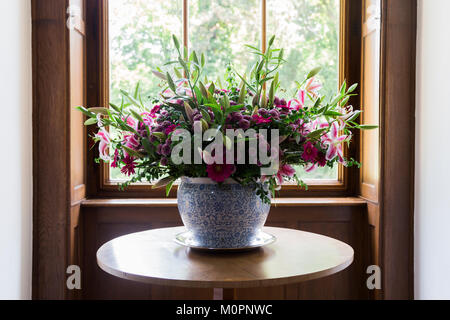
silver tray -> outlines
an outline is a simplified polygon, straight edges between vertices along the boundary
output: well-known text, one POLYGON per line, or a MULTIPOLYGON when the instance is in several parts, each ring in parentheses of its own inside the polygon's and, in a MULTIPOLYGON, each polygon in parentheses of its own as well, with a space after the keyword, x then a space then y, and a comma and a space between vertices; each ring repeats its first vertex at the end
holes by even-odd
POLYGON ((231 248, 213 248, 205 247, 200 245, 194 240, 192 235, 188 230, 177 235, 174 240, 177 244, 197 250, 216 252, 235 252, 246 251, 263 247, 273 243, 276 241, 276 237, 268 233, 262 232, 252 241, 252 243, 247 246, 243 247, 231 248))

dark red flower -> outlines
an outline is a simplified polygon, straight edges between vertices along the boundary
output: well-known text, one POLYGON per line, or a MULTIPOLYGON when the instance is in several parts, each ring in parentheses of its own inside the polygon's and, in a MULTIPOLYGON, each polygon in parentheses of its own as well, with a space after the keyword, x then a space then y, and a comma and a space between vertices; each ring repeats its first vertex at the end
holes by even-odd
POLYGON ((127 175, 129 176, 133 174, 135 174, 135 170, 136 164, 135 166, 134 158, 128 155, 128 156, 123 159, 124 164, 125 163, 124 167, 121 170, 122 173, 127 175))

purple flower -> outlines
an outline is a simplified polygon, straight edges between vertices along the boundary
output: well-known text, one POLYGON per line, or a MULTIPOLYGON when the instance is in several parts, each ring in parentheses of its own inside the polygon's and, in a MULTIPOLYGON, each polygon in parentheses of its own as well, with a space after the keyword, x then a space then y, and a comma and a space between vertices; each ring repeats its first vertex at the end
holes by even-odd
POLYGON ((169 156, 171 153, 171 148, 170 144, 166 142, 167 143, 163 145, 161 149, 161 154, 165 156, 169 156))
POLYGON ((268 110, 263 108, 264 109, 259 109, 258 111, 259 115, 263 117, 267 117, 269 115, 269 111, 268 110))
POLYGON ((308 162, 309 161, 315 161, 318 155, 318 151, 312 143, 308 141, 304 146, 304 151, 302 155, 302 159, 308 162))
POLYGON ((129 176, 133 174, 135 174, 135 167, 134 158, 129 156, 126 156, 123 160, 123 161, 125 164, 125 165, 121 170, 122 173, 125 174, 129 176))
POLYGON ((277 120, 281 119, 280 118, 280 114, 278 110, 274 109, 271 109, 269 113, 271 117, 277 120))
POLYGON ((251 124, 250 125, 250 121, 243 119, 241 120, 240 120, 238 124, 241 129, 245 130, 249 129, 251 124))
POLYGON ((211 121, 214 121, 215 119, 215 115, 213 111, 209 108, 208 111, 208 113, 211 119, 211 121))
POLYGON ((168 158, 164 157, 163 157, 160 162, 161 165, 163 166, 167 166, 168 164, 168 158))
POLYGON ((233 111, 232 116, 233 121, 234 121, 238 122, 242 120, 243 118, 242 114, 238 112, 234 112, 233 111))

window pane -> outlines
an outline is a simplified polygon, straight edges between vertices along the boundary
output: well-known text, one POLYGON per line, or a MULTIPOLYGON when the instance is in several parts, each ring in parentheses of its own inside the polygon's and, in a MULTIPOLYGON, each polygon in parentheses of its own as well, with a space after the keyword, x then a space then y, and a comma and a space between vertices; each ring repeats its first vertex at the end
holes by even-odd
MULTIPOLYGON (((267 36, 276 35, 277 39, 276 45, 285 49, 285 57, 287 61, 280 73, 280 78, 282 85, 291 96, 296 87, 295 80, 301 81, 310 70, 318 66, 323 68, 318 78, 325 85, 321 92, 328 96, 333 95, 338 88, 339 76, 339 37, 340 15, 339 0, 267 0, 267 11, 268 17, 267 36)), ((337 179, 338 167, 333 169, 325 168, 308 174, 299 168, 299 176, 305 179, 337 179)))
POLYGON ((248 54, 244 45, 249 44, 255 46, 260 47, 261 43, 261 19, 260 0, 220 0, 216 1, 204 0, 191 0, 189 10, 189 34, 190 48, 199 52, 204 52, 207 58, 206 74, 210 80, 216 80, 218 76, 223 77, 226 65, 231 61, 239 73, 245 73, 256 60, 254 56, 248 54))
MULTIPOLYGON (((182 39, 182 1, 146 0, 109 0, 109 41, 110 77, 110 101, 120 104, 120 88, 132 92, 139 80, 143 97, 148 99, 150 95, 154 95, 159 92, 158 85, 160 81, 151 75, 151 71, 168 61, 176 58, 171 36, 173 33, 182 39)), ((110 180, 126 180, 125 176, 121 175, 120 170, 111 168, 110 175, 110 180)))

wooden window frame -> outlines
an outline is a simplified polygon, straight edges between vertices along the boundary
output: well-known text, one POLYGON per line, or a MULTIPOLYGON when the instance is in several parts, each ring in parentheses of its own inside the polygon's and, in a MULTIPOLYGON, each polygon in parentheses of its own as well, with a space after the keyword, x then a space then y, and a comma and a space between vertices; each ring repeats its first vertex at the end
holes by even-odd
MULTIPOLYGON (((87 56, 88 84, 87 102, 88 106, 102 106, 107 107, 109 103, 109 59, 108 48, 109 44, 108 33, 108 0, 88 0, 87 9, 88 14, 87 21, 87 56)), ((340 0, 340 7, 339 80, 341 84, 345 80, 352 83, 360 83, 360 69, 356 66, 349 61, 359 61, 361 52, 358 46, 361 30, 360 3, 350 0, 340 0)), ((89 196, 106 197, 138 197, 158 198, 165 197, 164 190, 153 190, 150 184, 133 184, 124 191, 118 189, 117 182, 109 181, 109 166, 102 164, 98 165, 93 160, 98 157, 98 152, 95 148, 88 150, 88 192, 89 196)), ((355 193, 358 181, 357 170, 339 165, 337 180, 308 180, 308 191, 299 188, 295 185, 284 185, 279 195, 280 197, 319 196, 345 196, 355 193)), ((188 45, 188 12, 187 1, 183 0, 183 43, 188 45)), ((262 20, 262 48, 265 49, 267 37, 266 32, 266 0, 262 0, 261 4, 262 20)), ((345 155, 357 159, 359 140, 356 134, 353 146, 349 149, 345 147, 345 155)), ((94 134, 94 128, 89 128, 88 137, 94 134)), ((349 102, 358 105, 358 97, 349 102)), ((176 185, 170 195, 176 195, 176 185)), ((89 147, 93 142, 88 142, 89 147)))
MULTIPOLYGON (((69 33, 66 27, 68 1, 52 0, 32 0, 33 66, 33 299, 60 299, 71 298, 65 285, 72 242, 70 232, 72 228, 70 215, 71 207, 79 205, 72 202, 71 170, 70 152, 73 152, 70 138, 72 113, 70 80, 69 33), (52 119, 51 130, 47 125, 48 119, 52 119)), ((414 299, 414 186, 415 84, 417 0, 382 0, 381 45, 381 80, 380 97, 381 101, 380 142, 381 157, 380 162, 379 198, 376 204, 367 201, 370 221, 372 215, 370 206, 376 206, 378 221, 373 227, 376 232, 370 242, 375 244, 374 252, 382 269, 382 293, 374 297, 381 299, 414 299)), ((101 62, 94 56, 103 40, 95 32, 102 21, 98 11, 98 0, 86 0, 87 14, 86 34, 89 38, 87 49, 87 96, 89 104, 95 105, 101 98, 97 88, 103 76, 97 72, 101 62)), ((94 152, 89 151, 87 163, 87 197, 98 198, 100 187, 99 173, 93 162, 94 152)), ((346 24, 346 30, 350 30, 344 49, 356 58, 360 53, 360 24, 346 24)), ((357 176, 357 172, 350 174, 348 194, 358 196, 358 181, 352 182, 357 176)), ((342 66, 348 74, 359 76, 359 63, 349 63, 342 66)), ((361 15, 361 0, 348 0, 350 5, 346 10, 361 15)), ((330 198, 325 200, 340 206, 338 202, 330 198)), ((292 204, 299 211, 297 202, 292 204)), ((119 198, 116 191, 112 196, 119 198)), ((318 195, 312 191, 309 196, 318 195)))

